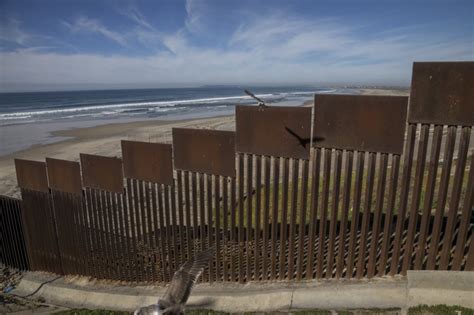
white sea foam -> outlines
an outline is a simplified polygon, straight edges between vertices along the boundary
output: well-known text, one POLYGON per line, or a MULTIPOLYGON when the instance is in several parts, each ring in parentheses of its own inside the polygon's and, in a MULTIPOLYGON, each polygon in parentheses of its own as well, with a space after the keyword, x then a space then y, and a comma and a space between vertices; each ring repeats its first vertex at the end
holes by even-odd
MULTIPOLYGON (((58 116, 62 118, 73 118, 89 116, 95 117, 115 115, 125 113, 129 115, 135 113, 129 112, 129 108, 138 108, 143 107, 143 111, 160 112, 166 112, 176 110, 175 106, 197 105, 201 104, 205 105, 226 102, 245 100, 251 100, 251 96, 228 96, 224 97, 216 97, 210 98, 190 99, 166 101, 144 102, 136 102, 117 104, 98 105, 77 107, 39 110, 20 112, 0 113, 0 121, 12 120, 21 121, 25 119, 37 117, 47 118, 41 116, 58 116)), ((320 93, 330 93, 336 90, 328 90, 326 91, 318 91, 284 92, 280 93, 258 94, 256 96, 265 100, 270 101, 279 99, 290 96, 299 96, 320 93)))
MULTIPOLYGON (((69 108, 65 108, 50 110, 43 110, 24 112, 20 112, 6 113, 0 114, 0 118, 13 117, 17 117, 28 115, 42 115, 64 113, 86 111, 91 111, 96 110, 118 108, 133 107, 137 107, 144 106, 142 107, 155 106, 174 106, 182 104, 189 104, 212 103, 225 101, 229 100, 248 99, 251 97, 247 96, 231 96, 229 97, 224 97, 208 98, 185 100, 162 101, 152 102, 139 102, 131 103, 115 104, 101 105, 78 107, 69 108)), ((262 94, 257 97, 267 97, 274 96, 271 94, 262 94)))

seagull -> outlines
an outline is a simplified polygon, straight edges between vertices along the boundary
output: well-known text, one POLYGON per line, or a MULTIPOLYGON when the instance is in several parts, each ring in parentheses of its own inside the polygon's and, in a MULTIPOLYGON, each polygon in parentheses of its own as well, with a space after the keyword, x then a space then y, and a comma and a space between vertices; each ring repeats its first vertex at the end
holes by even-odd
POLYGON ((264 101, 256 96, 251 92, 245 89, 244 92, 248 95, 256 100, 257 100, 259 108, 259 110, 263 110, 267 106, 264 101))
POLYGON ((172 315, 177 315, 184 314, 184 307, 190 295, 192 288, 204 270, 210 260, 214 254, 214 250, 211 248, 195 254, 194 259, 190 260, 185 263, 175 272, 170 284, 164 296, 158 299, 157 304, 151 305, 137 309, 134 313, 134 315, 157 315, 161 314, 172 315))

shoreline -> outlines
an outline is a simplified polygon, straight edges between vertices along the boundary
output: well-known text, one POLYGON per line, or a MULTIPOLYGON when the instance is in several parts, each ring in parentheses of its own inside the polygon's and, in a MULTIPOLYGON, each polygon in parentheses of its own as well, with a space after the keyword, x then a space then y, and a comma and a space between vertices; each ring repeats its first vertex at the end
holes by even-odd
POLYGON ((15 158, 43 161, 48 157, 75 161, 79 161, 80 153, 94 154, 114 157, 121 157, 121 140, 128 140, 170 143, 172 128, 202 128, 224 130, 235 130, 235 120, 234 115, 203 118, 177 120, 156 120, 116 123, 83 128, 54 131, 54 136, 61 136, 70 138, 51 143, 34 145, 26 149, 11 153, 0 157, 0 195, 6 195, 12 197, 19 197, 19 191, 17 184, 14 163, 15 158))
MULTIPOLYGON (((171 131, 173 127, 184 128, 200 128, 224 130, 235 130, 235 115, 216 116, 205 118, 197 118, 170 120, 159 119, 111 123, 88 127, 52 131, 50 135, 54 137, 61 137, 66 138, 50 143, 33 145, 25 149, 0 156, 0 195, 5 195, 13 197, 19 197, 19 191, 17 184, 14 163, 15 158, 43 161, 48 157, 75 161, 79 161, 79 154, 83 153, 121 157, 120 140, 128 140, 169 143, 171 142, 171 131)), ((357 93, 368 95, 408 95, 408 90, 385 90, 359 89, 357 93)), ((313 100, 303 102, 300 106, 312 106, 313 100)))

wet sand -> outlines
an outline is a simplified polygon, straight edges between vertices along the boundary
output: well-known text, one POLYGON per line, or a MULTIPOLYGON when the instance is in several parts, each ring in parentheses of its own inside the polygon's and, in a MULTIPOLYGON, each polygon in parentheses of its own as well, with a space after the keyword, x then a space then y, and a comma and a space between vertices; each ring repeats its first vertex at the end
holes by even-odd
POLYGON ((0 157, 0 194, 18 197, 19 193, 16 183, 16 175, 14 165, 14 159, 17 158, 44 161, 45 157, 50 157, 78 161, 80 153, 85 153, 116 157, 121 157, 120 139, 131 140, 171 143, 171 132, 173 127, 184 128, 203 128, 223 130, 235 130, 235 121, 234 116, 226 116, 222 117, 175 121, 148 121, 124 123, 118 123, 86 128, 68 130, 53 132, 53 136, 58 136, 71 137, 71 139, 44 145, 39 145, 20 151, 0 157))

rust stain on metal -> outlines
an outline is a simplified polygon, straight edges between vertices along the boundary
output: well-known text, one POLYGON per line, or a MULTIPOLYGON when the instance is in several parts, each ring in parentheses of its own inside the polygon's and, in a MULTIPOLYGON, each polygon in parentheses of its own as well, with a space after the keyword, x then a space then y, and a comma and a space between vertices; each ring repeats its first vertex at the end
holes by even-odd
POLYGON ((168 144, 127 141, 123 140, 121 143, 125 177, 129 178, 170 185, 173 184, 172 145, 168 144))
POLYGON ((46 168, 46 164, 43 162, 27 160, 19 159, 14 160, 15 163, 18 187, 36 191, 49 192, 48 186, 48 182, 46 168))
POLYGON ((403 145, 406 120, 408 98, 403 96, 336 95, 315 95, 315 109, 314 136, 320 140, 314 143, 318 147, 377 152, 400 154, 403 152, 403 145))
POLYGON ((96 189, 119 193, 123 193, 124 190, 123 185, 123 181, 122 162, 119 158, 85 154, 81 154, 80 157, 81 162, 84 186, 96 189))
POLYGON ((173 139, 174 161, 175 168, 189 171, 233 177, 235 176, 235 133, 230 131, 207 130, 201 129, 195 129, 173 128, 173 139))
POLYGON ((303 107, 266 107, 244 106, 236 106, 236 150, 240 152, 271 156, 309 159, 309 154, 311 127, 311 108, 303 107))
POLYGON ((409 116, 409 122, 449 125, 474 126, 474 62, 415 62, 413 66, 412 85, 411 90, 409 116))
POLYGON ((71 193, 80 194, 82 193, 82 186, 80 170, 80 164, 77 162, 65 160, 56 159, 52 158, 46 158, 47 171, 48 175, 49 184, 52 189, 59 191, 71 193))

